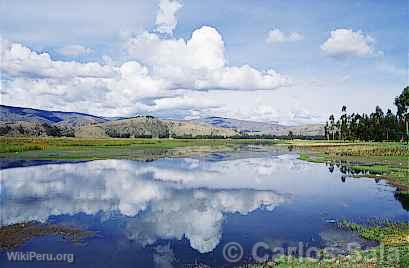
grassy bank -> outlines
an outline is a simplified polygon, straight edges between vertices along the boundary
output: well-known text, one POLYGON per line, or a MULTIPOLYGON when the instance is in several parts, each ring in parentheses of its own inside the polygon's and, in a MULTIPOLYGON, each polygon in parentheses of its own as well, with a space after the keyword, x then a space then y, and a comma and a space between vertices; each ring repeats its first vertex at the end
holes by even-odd
POLYGON ((59 236, 66 240, 70 241, 74 243, 78 243, 84 238, 93 236, 96 234, 93 232, 79 229, 74 227, 52 224, 43 224, 36 222, 28 222, 24 223, 19 223, 0 227, 0 250, 13 250, 22 245, 26 243, 30 240, 35 237, 46 236, 59 236))
POLYGON ((242 139, 113 139, 90 139, 68 138, 0 138, 0 158, 17 159, 58 160, 70 160, 119 159, 149 159, 157 157, 172 156, 181 156, 204 152, 233 150, 241 145, 251 144, 258 145, 271 145, 277 142, 270 140, 242 139))
POLYGON ((342 166, 342 171, 353 177, 364 177, 383 178, 387 180, 397 187, 402 194, 409 194, 409 147, 405 144, 393 142, 390 143, 386 142, 381 143, 367 142, 363 143, 341 142, 315 141, 290 141, 289 146, 300 152, 299 159, 311 162, 320 163, 325 163, 342 166))
POLYGON ((366 226, 344 221, 339 223, 339 227, 351 231, 356 232, 363 238, 367 240, 377 241, 379 246, 366 250, 357 249, 347 255, 332 256, 323 252, 320 253, 320 258, 307 258, 288 256, 281 256, 272 261, 260 264, 253 264, 242 266, 251 268, 278 267, 282 268, 293 267, 319 267, 323 268, 346 267, 360 267, 364 268, 371 267, 409 267, 409 223, 385 223, 378 225, 370 225, 366 226))

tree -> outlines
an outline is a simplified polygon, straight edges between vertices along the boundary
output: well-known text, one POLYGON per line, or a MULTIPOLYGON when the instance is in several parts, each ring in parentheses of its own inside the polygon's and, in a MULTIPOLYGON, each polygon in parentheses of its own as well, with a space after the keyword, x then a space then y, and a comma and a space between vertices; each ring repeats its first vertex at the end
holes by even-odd
POLYGON ((384 138, 383 134, 384 134, 383 128, 384 114, 382 110, 379 106, 376 106, 375 112, 370 114, 370 129, 371 135, 375 141, 382 141, 384 138))
POLYGON ((291 140, 293 140, 294 136, 292 131, 289 131, 288 136, 291 140))
POLYGON ((347 136, 348 124, 348 118, 346 110, 347 110, 347 107, 344 105, 341 110, 342 114, 340 118, 340 124, 339 128, 340 134, 340 139, 344 138, 343 139, 345 140, 347 136))
POLYGON ((328 141, 329 139, 329 126, 327 121, 324 127, 324 134, 328 141))
POLYGON ((399 123, 396 117, 392 112, 389 108, 384 118, 384 130, 386 134, 386 140, 396 140, 398 137, 399 127, 399 123))
POLYGON ((369 114, 347 113, 347 108, 344 104, 341 109, 341 115, 337 121, 334 117, 334 115, 330 115, 329 119, 326 123, 324 129, 327 140, 332 133, 332 139, 375 141, 394 140, 392 141, 402 140, 399 135, 404 132, 406 126, 407 135, 409 141, 409 132, 408 128, 409 116, 409 87, 406 87, 400 96, 395 98, 395 103, 398 108, 398 112, 396 116, 389 108, 385 114, 380 106, 376 106, 375 111, 369 114))
POLYGON ((397 116, 398 116, 400 120, 404 122, 406 126, 406 136, 408 143, 409 141, 409 86, 407 86, 399 96, 395 98, 395 102, 394 103, 397 107, 397 116))
POLYGON ((329 118, 330 124, 330 131, 332 135, 332 140, 336 139, 335 138, 334 136, 335 132, 335 119, 333 114, 331 114, 329 118))

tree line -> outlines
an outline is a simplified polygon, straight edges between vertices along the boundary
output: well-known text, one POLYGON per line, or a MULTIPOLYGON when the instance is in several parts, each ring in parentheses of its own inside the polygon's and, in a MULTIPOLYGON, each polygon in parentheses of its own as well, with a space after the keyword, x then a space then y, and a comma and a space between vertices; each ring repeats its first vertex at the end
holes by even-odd
POLYGON ((398 141, 409 140, 409 85, 403 89, 401 94, 394 99, 394 103, 397 109, 396 115, 389 109, 385 112, 378 106, 376 106, 375 111, 369 114, 363 113, 364 114, 355 113, 349 114, 345 105, 341 108, 341 116, 337 121, 332 113, 329 117, 329 121, 326 122, 324 129, 325 137, 329 140, 352 140, 375 141, 398 141))

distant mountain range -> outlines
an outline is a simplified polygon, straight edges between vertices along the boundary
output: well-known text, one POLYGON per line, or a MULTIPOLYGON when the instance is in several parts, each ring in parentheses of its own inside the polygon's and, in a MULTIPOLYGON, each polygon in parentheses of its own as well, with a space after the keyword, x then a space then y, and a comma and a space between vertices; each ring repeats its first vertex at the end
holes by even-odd
POLYGON ((109 121, 109 119, 102 117, 95 116, 83 113, 72 112, 50 111, 28 108, 16 107, 10 106, 0 105, 0 122, 15 122, 19 121, 30 122, 39 122, 43 123, 54 124, 61 123, 69 125, 74 126, 85 124, 102 123, 109 121))
POLYGON ((219 127, 226 128, 234 129, 240 133, 245 133, 249 135, 274 135, 279 136, 288 135, 289 131, 292 131, 294 135, 316 136, 324 134, 324 126, 321 124, 308 124, 296 126, 287 126, 280 124, 276 122, 262 122, 243 120, 220 117, 207 117, 189 121, 196 123, 204 123, 219 127))
POLYGON ((298 126, 286 126, 275 123, 269 123, 249 121, 218 117, 210 117, 199 119, 185 121, 171 120, 165 120, 149 116, 125 117, 113 118, 96 116, 84 113, 53 111, 0 105, 0 135, 15 136, 64 136, 87 137, 171 137, 223 136, 226 137, 245 134, 252 135, 274 135, 279 136, 286 135, 291 131, 296 135, 303 135, 314 136, 323 134, 323 125, 319 124, 315 124, 298 126))

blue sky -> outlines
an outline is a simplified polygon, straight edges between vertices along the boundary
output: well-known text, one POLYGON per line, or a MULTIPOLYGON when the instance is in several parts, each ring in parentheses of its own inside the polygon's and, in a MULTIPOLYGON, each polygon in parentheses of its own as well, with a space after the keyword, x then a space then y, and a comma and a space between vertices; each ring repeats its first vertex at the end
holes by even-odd
POLYGON ((393 99, 408 83, 408 1, 243 1, 182 1, 178 0, 144 1, 110 1, 103 5, 98 1, 3 1, 0 10, 0 29, 3 41, 2 84, 1 104, 49 109, 70 110, 108 115, 152 114, 169 118, 194 118, 214 115, 261 121, 276 121, 286 124, 295 124, 323 122, 330 113, 338 113, 341 106, 345 103, 351 111, 371 112, 378 103, 383 109, 392 108, 393 99), (40 57, 40 53, 48 53, 49 59, 40 57), (94 70, 88 63, 99 65, 94 70))

